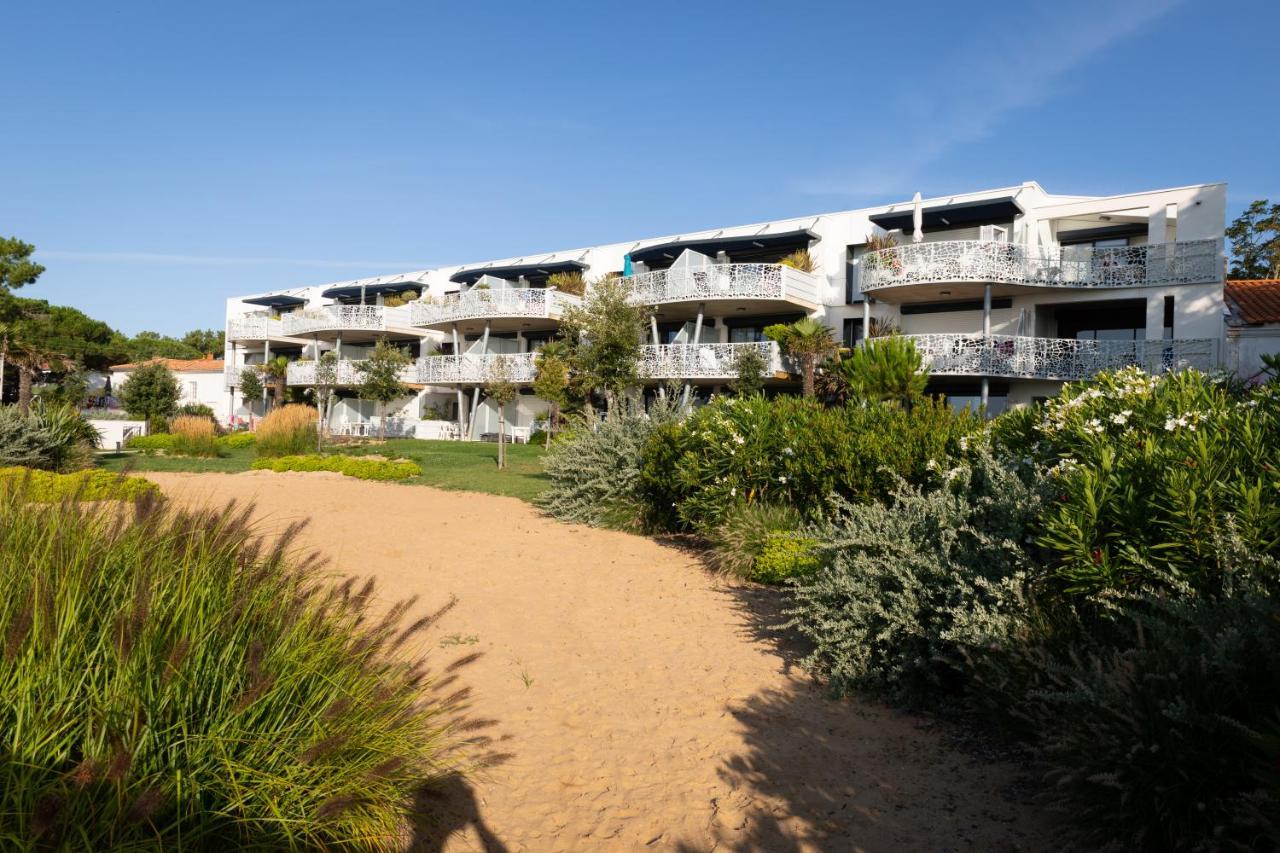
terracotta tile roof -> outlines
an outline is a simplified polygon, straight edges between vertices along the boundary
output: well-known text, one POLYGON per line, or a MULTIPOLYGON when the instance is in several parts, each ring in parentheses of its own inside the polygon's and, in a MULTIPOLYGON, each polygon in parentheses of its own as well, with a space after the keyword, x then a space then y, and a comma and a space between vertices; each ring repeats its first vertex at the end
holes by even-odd
POLYGON ((111 370, 132 370, 144 364, 162 363, 172 372, 223 372, 225 364, 224 359, 215 359, 211 358, 197 359, 180 359, 158 358, 152 359, 139 363, 129 363, 111 366, 111 370))
POLYGON ((1280 279, 1244 279, 1242 280, 1227 280, 1225 284, 1225 296, 1232 302, 1237 314, 1248 324, 1280 323, 1280 279))

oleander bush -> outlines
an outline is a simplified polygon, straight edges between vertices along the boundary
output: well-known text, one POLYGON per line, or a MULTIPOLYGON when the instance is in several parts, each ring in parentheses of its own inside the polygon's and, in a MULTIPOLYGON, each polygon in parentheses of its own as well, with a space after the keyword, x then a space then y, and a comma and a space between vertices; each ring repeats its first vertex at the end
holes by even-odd
POLYGON ((220 448, 217 440, 215 424, 211 418, 198 415, 178 415, 170 422, 170 434, 173 438, 172 451, 180 455, 198 457, 218 457, 220 448))
POLYGON ((289 404, 274 409, 259 422, 256 433, 256 455, 261 458, 311 454, 317 449, 317 410, 309 405, 289 404))
POLYGON ((671 406, 656 402, 646 411, 619 411, 608 421, 575 423, 558 437, 543 459, 543 466, 551 485, 538 499, 538 504, 550 514, 564 521, 634 530, 649 529, 651 512, 640 491, 641 471, 646 443, 653 432, 672 422, 676 415, 671 406))
POLYGON ((644 452, 639 492, 657 520, 671 529, 707 532, 722 523, 727 512, 739 503, 767 502, 792 506, 812 518, 821 518, 834 495, 860 503, 885 498, 900 477, 911 483, 925 483, 933 476, 930 463, 939 463, 962 453, 965 438, 981 430, 981 421, 967 412, 955 412, 945 402, 925 399, 908 410, 894 405, 852 405, 826 407, 811 398, 754 396, 743 398, 718 398, 680 423, 655 432, 644 452))
POLYGON ((24 414, 15 406, 0 406, 0 466, 22 466, 62 472, 85 468, 92 463, 92 452, 99 440, 99 433, 74 407, 37 401, 33 402, 28 413, 24 414))
POLYGON ((281 472, 289 471, 312 472, 324 471, 333 472, 360 479, 385 481, 406 479, 421 474, 421 468, 414 462, 407 460, 390 460, 338 455, 307 454, 254 460, 251 468, 281 472))
POLYGON ((1055 466, 1057 493, 1040 522, 1039 542, 1049 550, 1053 580, 1067 593, 1086 595, 1129 589, 1172 589, 1186 583, 1201 592, 1215 592, 1224 576, 1217 540, 1228 517, 1247 548, 1280 557, 1280 386, 1270 385, 1241 395, 1227 380, 1191 371, 1151 378, 1136 367, 1100 375, 1095 383, 1071 385, 1040 409, 1015 413, 997 420, 993 432, 996 445, 1028 466, 1055 466))
POLYGON ((75 504, 42 509, 15 490, 0 493, 0 631, 0 845, 7 849, 383 849, 402 842, 406 807, 418 790, 450 769, 453 735, 448 704, 433 695, 425 668, 403 656, 415 632, 398 624, 403 606, 378 619, 368 612, 373 587, 333 586, 316 571, 315 561, 294 559, 291 533, 276 543, 260 541, 247 521, 251 508, 189 511, 145 501, 132 514, 75 504))
POLYGON ((78 501, 137 501, 144 498, 155 499, 161 497, 159 487, 142 477, 126 476, 100 470, 84 470, 71 473, 61 473, 21 467, 0 467, 0 491, 7 492, 17 490, 26 500, 39 503, 55 503, 67 500, 78 501))

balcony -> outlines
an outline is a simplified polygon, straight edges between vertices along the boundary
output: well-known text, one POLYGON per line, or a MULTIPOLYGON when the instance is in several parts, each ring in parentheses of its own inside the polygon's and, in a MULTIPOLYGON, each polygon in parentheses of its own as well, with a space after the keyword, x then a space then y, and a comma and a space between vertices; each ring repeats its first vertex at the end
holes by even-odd
POLYGON ((860 262, 860 289, 881 299, 907 301, 938 298, 937 285, 961 285, 947 294, 959 298, 981 294, 979 285, 994 284, 999 296, 1045 288, 1104 289, 1220 282, 1222 275, 1222 246, 1219 240, 1195 241, 1097 249, 1066 247, 1035 247, 997 241, 941 241, 910 244, 867 253, 860 262))
POLYGON ((415 334, 410 327, 410 317, 407 309, 400 307, 393 308, 373 305, 331 305, 318 308, 306 309, 284 315, 281 322, 284 334, 288 336, 298 336, 348 332, 363 333, 365 337, 391 331, 407 334, 415 334))
POLYGON ((778 264, 714 264, 697 267, 679 267, 642 273, 623 279, 630 286, 632 302, 645 305, 683 305, 689 308, 699 303, 713 301, 742 303, 737 306, 717 306, 722 310, 738 307, 767 310, 813 310, 820 305, 820 276, 778 264))
POLYGON ((411 325, 422 327, 443 326, 470 321, 497 321, 510 320, 513 328, 526 326, 528 319, 550 321, 539 325, 549 326, 559 319, 565 309, 581 303, 579 297, 559 292, 553 288, 501 288, 497 289, 475 289, 439 302, 418 301, 411 304, 411 325))
POLYGON ((456 383, 479 384, 505 379, 511 382, 525 384, 532 382, 536 374, 535 353, 528 353, 440 355, 421 358, 416 363, 416 382, 423 384, 449 384, 456 383))
POLYGON ((1071 381, 1089 379, 1098 372, 1137 365, 1151 374, 1193 368, 1206 371, 1215 367, 1217 359, 1216 341, 1211 339, 1107 341, 1043 338, 998 335, 986 337, 957 334, 926 334, 904 336, 914 342, 931 374, 941 376, 980 376, 1071 381))
POLYGON ((649 345, 643 346, 638 373, 643 379, 693 379, 728 380, 737 378, 737 359, 744 350, 756 350, 764 360, 766 377, 785 371, 778 345, 775 341, 754 343, 726 343, 649 345))
MULTIPOLYGON (((363 375, 357 366, 360 362, 358 360, 342 359, 333 364, 334 369, 330 384, 336 387, 347 387, 359 385, 363 382, 363 375)), ((317 361, 291 361, 287 368, 286 383, 291 386, 316 386, 317 361)), ((416 371, 412 365, 402 371, 400 378, 403 383, 417 383, 416 371)))
POLYGON ((226 367, 224 371, 225 384, 228 389, 239 387, 241 383, 240 378, 242 371, 248 368, 244 366, 240 367, 226 367))

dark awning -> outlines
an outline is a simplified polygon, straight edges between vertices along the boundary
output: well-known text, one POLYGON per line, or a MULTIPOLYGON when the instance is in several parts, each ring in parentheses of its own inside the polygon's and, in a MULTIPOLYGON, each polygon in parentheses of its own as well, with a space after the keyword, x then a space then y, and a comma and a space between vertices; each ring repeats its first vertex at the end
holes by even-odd
POLYGON ((559 261, 544 263, 477 267, 458 271, 449 278, 452 283, 473 284, 480 278, 487 275, 502 279, 515 280, 522 276, 528 279, 545 278, 553 274, 567 272, 587 270, 587 264, 576 261, 559 261))
POLYGON ((711 257, 724 250, 733 261, 750 262, 766 257, 776 259, 799 249, 807 249, 812 241, 820 238, 807 228, 785 232, 679 240, 638 249, 629 253, 633 262, 641 262, 648 265, 670 263, 688 248, 711 257))
POLYGON ((306 299, 301 297, 281 294, 270 295, 248 298, 241 300, 247 304, 258 305, 276 308, 298 306, 306 303, 306 299))
POLYGON ((375 296, 379 294, 400 293, 406 290, 422 290, 423 284, 411 282, 402 282, 394 284, 368 284, 363 286, 357 285, 343 285, 330 288, 322 292, 322 297, 338 299, 360 297, 362 292, 367 296, 375 296))
MULTIPOLYGON (((939 205, 930 205, 923 208, 923 230, 939 230, 977 224, 992 224, 1009 222, 1022 212, 1012 196, 999 198, 939 205)), ((914 234, 912 207, 906 205, 905 209, 869 216, 871 221, 885 230, 899 229, 908 234, 914 234)))

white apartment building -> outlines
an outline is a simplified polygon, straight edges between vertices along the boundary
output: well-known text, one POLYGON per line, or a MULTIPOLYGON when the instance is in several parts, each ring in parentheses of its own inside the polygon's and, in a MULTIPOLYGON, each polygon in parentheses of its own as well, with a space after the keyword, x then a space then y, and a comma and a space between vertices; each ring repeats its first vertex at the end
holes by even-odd
MULTIPOLYGON (((913 338, 931 368, 930 389, 960 404, 985 402, 992 413, 1051 395, 1064 381, 1087 378, 1100 370, 1137 363, 1150 371, 1221 365, 1224 336, 1224 184, 1207 184, 1105 197, 1052 195, 1033 181, 1019 186, 752 224, 241 297, 227 300, 227 383, 233 388, 243 367, 281 354, 293 359, 287 381, 300 387, 313 381, 316 354, 331 349, 340 355, 339 385, 358 383, 355 365, 379 337, 401 342, 416 358, 404 378, 415 392, 394 407, 391 429, 426 437, 449 435, 477 438, 496 429, 496 414, 481 388, 498 371, 526 387, 505 415, 519 429, 528 429, 546 409, 530 392, 536 351, 555 334, 564 308, 578 299, 547 285, 553 274, 578 271, 588 280, 620 273, 651 317, 639 372, 648 383, 686 382, 701 399, 733 380, 737 352, 757 347, 769 360, 769 385, 779 389, 798 386, 795 370, 763 334, 765 326, 809 316, 823 320, 848 347, 872 335, 896 331, 913 338), (778 264, 799 248, 810 253, 813 273, 778 264)), ((334 415, 335 429, 364 429, 374 408, 346 393, 334 415)))

